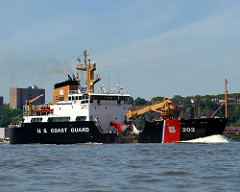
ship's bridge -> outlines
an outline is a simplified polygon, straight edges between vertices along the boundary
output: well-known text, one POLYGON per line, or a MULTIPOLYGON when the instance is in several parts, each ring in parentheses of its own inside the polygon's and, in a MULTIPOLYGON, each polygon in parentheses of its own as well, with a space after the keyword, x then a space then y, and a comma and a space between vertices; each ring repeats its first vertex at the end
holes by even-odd
POLYGON ((114 101, 118 104, 124 103, 125 104, 132 104, 132 100, 128 94, 116 94, 110 93, 112 94, 106 94, 90 93, 87 93, 83 94, 69 94, 68 99, 68 101, 77 102, 81 101, 81 104, 88 103, 95 103, 95 102, 99 104, 108 102, 109 104, 109 101, 114 101))

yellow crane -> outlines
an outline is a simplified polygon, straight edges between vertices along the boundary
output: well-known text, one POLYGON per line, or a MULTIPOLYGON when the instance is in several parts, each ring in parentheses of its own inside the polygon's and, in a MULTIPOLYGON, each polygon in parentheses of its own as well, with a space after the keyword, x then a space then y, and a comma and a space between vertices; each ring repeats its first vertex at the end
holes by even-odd
POLYGON ((32 116, 32 103, 41 97, 45 95, 43 94, 40 95, 31 100, 26 100, 26 105, 28 106, 29 110, 29 116, 32 116))
POLYGON ((129 110, 126 112, 127 120, 127 121, 131 123, 134 117, 140 115, 144 114, 151 111, 157 112, 161 114, 161 119, 168 119, 175 116, 178 111, 178 109, 177 105, 173 104, 174 103, 170 100, 167 99, 169 98, 164 97, 162 102, 148 106, 142 108, 134 111, 129 110))
POLYGON ((225 100, 220 106, 212 115, 210 118, 212 118, 221 108, 225 103, 225 118, 228 118, 228 105, 227 107, 228 99, 228 95, 227 84, 228 82, 226 78, 225 81, 225 100))

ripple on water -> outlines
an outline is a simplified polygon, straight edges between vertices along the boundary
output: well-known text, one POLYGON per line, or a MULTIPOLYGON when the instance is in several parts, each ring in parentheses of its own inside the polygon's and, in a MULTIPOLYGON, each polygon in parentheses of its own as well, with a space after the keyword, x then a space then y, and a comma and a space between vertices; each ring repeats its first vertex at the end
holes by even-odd
POLYGON ((170 176, 180 176, 189 175, 189 173, 188 172, 178 171, 167 171, 163 173, 165 174, 163 175, 170 176))
POLYGON ((238 152, 240 143, 197 144, 191 143, 179 143, 177 144, 138 144, 78 145, 0 145, 1 153, 0 164, 0 191, 71 191, 75 192, 80 191, 238 191, 240 177, 239 172, 240 166, 238 162, 240 161, 238 152))

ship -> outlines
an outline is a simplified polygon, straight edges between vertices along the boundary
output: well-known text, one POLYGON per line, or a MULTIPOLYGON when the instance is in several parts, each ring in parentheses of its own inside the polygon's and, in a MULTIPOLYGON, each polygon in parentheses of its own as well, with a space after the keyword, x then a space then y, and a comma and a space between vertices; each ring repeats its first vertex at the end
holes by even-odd
POLYGON ((26 101, 26 109, 23 117, 23 121, 18 125, 13 125, 9 126, 10 138, 9 137, 10 144, 68 144, 91 143, 173 143, 218 134, 222 134, 228 121, 228 118, 207 118, 185 119, 173 119, 179 109, 171 100, 164 98, 162 102, 133 111, 129 109, 133 102, 132 97, 126 92, 122 86, 118 85, 116 89, 108 90, 104 85, 95 91, 94 85, 101 80, 100 76, 94 74, 96 67, 96 62, 91 62, 86 50, 82 55, 78 56, 76 70, 86 72, 86 79, 84 83, 80 81, 79 74, 68 75, 68 79, 54 85, 53 102, 44 105, 39 109, 33 111, 32 106, 33 102, 44 95, 40 95, 30 101, 26 101), (151 111, 159 112, 161 115, 160 119, 151 122, 146 120, 144 130, 138 130, 133 123, 134 117, 151 111), (82 65, 80 57, 84 57, 82 65))

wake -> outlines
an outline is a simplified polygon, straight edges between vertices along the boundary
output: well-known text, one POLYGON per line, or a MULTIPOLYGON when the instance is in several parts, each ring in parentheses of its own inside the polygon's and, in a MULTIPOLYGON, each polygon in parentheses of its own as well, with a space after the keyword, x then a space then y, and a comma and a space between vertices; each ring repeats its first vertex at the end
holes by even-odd
POLYGON ((228 143, 233 142, 225 136, 223 135, 210 135, 212 136, 208 136, 204 137, 191 140, 181 141, 179 142, 184 143, 228 143))

